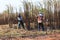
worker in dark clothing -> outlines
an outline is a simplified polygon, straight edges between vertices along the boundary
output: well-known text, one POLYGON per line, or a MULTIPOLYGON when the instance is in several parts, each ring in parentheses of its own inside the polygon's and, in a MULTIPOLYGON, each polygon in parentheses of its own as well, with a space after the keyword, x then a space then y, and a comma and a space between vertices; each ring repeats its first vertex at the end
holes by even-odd
POLYGON ((25 30, 24 26, 23 19, 21 15, 19 14, 18 18, 17 16, 18 20, 18 28, 22 28, 19 26, 23 25, 22 26, 25 30))

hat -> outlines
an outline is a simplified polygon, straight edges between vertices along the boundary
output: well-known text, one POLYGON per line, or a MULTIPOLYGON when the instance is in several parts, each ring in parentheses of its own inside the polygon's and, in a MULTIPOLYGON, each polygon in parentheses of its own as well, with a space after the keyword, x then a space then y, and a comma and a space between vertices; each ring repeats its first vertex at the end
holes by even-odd
POLYGON ((41 13, 37 16, 43 16, 43 14, 41 13))

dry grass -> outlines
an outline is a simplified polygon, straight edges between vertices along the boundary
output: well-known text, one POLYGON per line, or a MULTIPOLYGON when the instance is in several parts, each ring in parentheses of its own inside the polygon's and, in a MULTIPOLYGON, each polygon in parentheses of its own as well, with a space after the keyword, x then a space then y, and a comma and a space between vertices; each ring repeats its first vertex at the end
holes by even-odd
POLYGON ((49 34, 60 33, 60 30, 53 30, 52 32, 50 31, 45 32, 47 31, 39 31, 35 30, 27 31, 29 30, 19 29, 9 28, 8 25, 0 25, 0 36, 5 36, 3 35, 7 36, 6 35, 14 37, 15 36, 32 36, 37 35, 35 36, 40 35, 44 35, 49 34))
POLYGON ((15 27, 11 28, 7 25, 0 25, 0 40, 60 40, 60 33, 59 35, 60 31, 60 30, 46 31, 48 32, 44 31, 31 30, 30 31, 22 29, 17 29, 13 28, 15 27), (52 35, 47 35, 47 34, 51 34, 52 35), (56 34, 55 35, 55 33, 56 33, 56 34), (58 34, 57 35, 57 33, 58 33, 58 34))

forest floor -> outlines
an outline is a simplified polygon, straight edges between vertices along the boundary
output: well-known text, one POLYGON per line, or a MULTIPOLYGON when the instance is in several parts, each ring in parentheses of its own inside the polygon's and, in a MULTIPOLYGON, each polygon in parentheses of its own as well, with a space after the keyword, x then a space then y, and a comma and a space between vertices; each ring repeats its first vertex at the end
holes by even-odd
POLYGON ((9 28, 9 26, 7 25, 0 25, 0 40, 60 40, 60 30, 54 30, 50 31, 52 30, 46 31, 41 31, 33 30, 27 31, 29 30, 19 29, 9 28))

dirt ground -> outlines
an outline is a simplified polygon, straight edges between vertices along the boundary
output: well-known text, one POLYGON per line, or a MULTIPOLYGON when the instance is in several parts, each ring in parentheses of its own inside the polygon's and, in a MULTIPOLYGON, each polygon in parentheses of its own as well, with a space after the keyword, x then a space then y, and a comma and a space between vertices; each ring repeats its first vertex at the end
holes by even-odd
MULTIPOLYGON (((17 35, 16 37, 2 37, 0 36, 0 40, 60 40, 60 33, 53 33, 53 34, 44 34, 44 35, 38 35, 38 36, 27 36, 27 37, 24 37, 22 36, 22 37, 18 37, 17 35)), ((2 34, 3 35, 3 34, 10 34, 12 32, 13 33, 14 32, 14 33, 17 33, 17 31, 19 32, 21 32, 21 30, 20 31, 15 29, 14 30, 11 30, 11 29, 9 30, 9 28, 8 25, 3 25, 4 26, 0 25, 0 35, 2 34), (7 31, 8 29, 9 31, 7 31), (5 26, 5 27, 4 27, 5 26), (6 29, 7 29, 7 30, 6 29)), ((36 34, 36 33, 34 33, 33 31, 29 31, 29 32, 32 32, 30 34, 36 34)), ((27 35, 30 33, 26 32, 23 30, 24 33, 26 33, 27 35)), ((41 33, 39 32, 39 33, 41 33)), ((35 31, 36 32, 36 31, 35 31)), ((19 33, 20 34, 20 33, 19 33)), ((38 34, 38 33, 37 33, 38 34)))
POLYGON ((25 38, 17 38, 20 40, 60 40, 60 34, 55 34, 57 35, 52 35, 40 36, 33 38, 31 37, 27 38, 29 37, 25 38))
POLYGON ((6 38, 2 39, 4 38, 0 38, 0 40, 60 40, 60 34, 53 34, 51 35, 47 35, 34 37, 30 36, 31 37, 18 37, 6 38))

